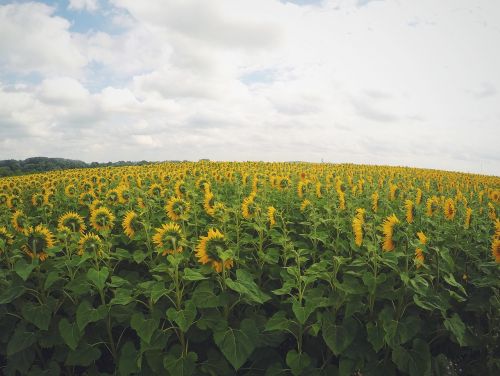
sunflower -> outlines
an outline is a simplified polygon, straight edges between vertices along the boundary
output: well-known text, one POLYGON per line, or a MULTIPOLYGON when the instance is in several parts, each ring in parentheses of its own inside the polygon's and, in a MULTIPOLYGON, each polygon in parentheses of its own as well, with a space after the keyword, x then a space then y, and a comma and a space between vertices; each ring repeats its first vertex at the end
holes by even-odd
POLYGON ((423 251, 421 248, 417 247, 415 251, 415 261, 417 269, 421 267, 424 264, 425 258, 423 251))
POLYGON ((39 225, 35 227, 29 227, 26 233, 27 239, 27 244, 23 248, 26 254, 28 254, 32 259, 37 258, 41 261, 45 261, 48 256, 45 251, 49 248, 53 247, 55 243, 54 239, 54 235, 43 225, 39 225))
POLYGON ((161 185, 155 183, 150 186, 148 190, 148 195, 155 197, 161 197, 163 194, 163 190, 161 185))
MULTIPOLYGON (((8 232, 6 227, 4 226, 0 226, 0 240, 1 238, 4 242, 4 245, 11 245, 13 242, 13 235, 8 232)), ((0 249, 0 254, 2 250, 3 249, 0 249)))
POLYGON ((287 177, 280 177, 279 180, 278 184, 278 188, 281 190, 287 189, 291 184, 291 180, 287 177))
POLYGON ((413 224, 415 213, 415 209, 413 201, 409 200, 406 200, 405 202, 406 216, 406 221, 411 224, 412 222, 413 224))
POLYGON ((82 255, 85 253, 91 253, 95 252, 99 256, 102 252, 102 242, 99 236, 90 232, 81 237, 79 241, 78 254, 82 255))
POLYGON ((494 258, 496 263, 500 263, 500 239, 496 238, 494 238, 492 242, 492 248, 491 246, 492 254, 493 258, 494 258))
POLYGON ((128 203, 130 199, 130 192, 128 187, 126 186, 121 186, 119 189, 119 202, 122 204, 128 203))
POLYGON ((428 217, 432 217, 436 210, 437 210, 439 203, 438 198, 435 196, 431 196, 433 197, 428 198, 426 202, 426 213, 428 217))
POLYGON ((311 206, 311 201, 307 199, 304 199, 301 204, 300 207, 300 211, 303 212, 310 206, 311 206))
POLYGON ((8 199, 8 198, 7 194, 3 193, 0 193, 0 205, 7 205, 8 199))
POLYGON ((75 196, 77 192, 76 189, 76 187, 72 184, 70 184, 65 187, 65 195, 70 198, 75 196))
POLYGON ((427 242, 427 238, 423 232, 418 232, 417 235, 418 239, 419 237, 419 242, 423 245, 425 245, 427 242))
POLYGON ((488 204, 488 215, 491 220, 495 220, 497 216, 496 214, 496 210, 494 206, 490 201, 488 204))
POLYGON ((187 220, 189 215, 190 208, 190 204, 186 201, 179 197, 171 197, 166 205, 166 209, 167 215, 172 221, 187 220))
POLYGON ((383 249, 385 251, 390 251, 394 250, 395 246, 393 239, 394 226, 400 222, 397 217, 393 213, 392 215, 387 217, 384 221, 382 227, 383 232, 384 236, 383 249))
POLYGON ((391 201, 395 200, 398 196, 400 191, 399 188, 397 184, 390 184, 389 198, 391 201))
POLYGON ((90 212, 94 211, 104 206, 104 202, 98 199, 95 199, 89 206, 90 212))
POLYGON ((25 233, 27 230, 29 225, 29 221, 28 217, 24 214, 24 212, 20 210, 16 210, 13 214, 11 221, 13 227, 17 232, 21 233, 25 233))
POLYGON ((453 220, 455 216, 456 212, 456 208, 453 199, 449 198, 444 202, 444 208, 443 206, 444 214, 445 218, 448 220, 453 220))
POLYGON ((83 218, 79 214, 70 211, 66 213, 59 217, 58 224, 58 230, 62 232, 68 229, 73 232, 78 232, 82 233, 86 230, 86 226, 83 218))
POLYGON ((416 205, 420 205, 420 204, 422 200, 422 191, 419 187, 416 192, 416 194, 415 201, 416 205))
POLYGON ((40 207, 44 202, 44 196, 40 193, 34 193, 31 198, 31 202, 32 206, 36 207, 40 207))
POLYGON ((195 185, 197 189, 203 190, 207 190, 207 187, 210 188, 210 184, 207 178, 205 177, 201 177, 196 181, 195 185))
POLYGON ((105 207, 101 207, 92 211, 91 210, 90 222, 92 226, 95 230, 100 231, 111 230, 114 225, 115 217, 113 213, 109 209, 105 207))
POLYGON ((153 237, 153 241, 163 256, 170 254, 179 253, 183 251, 183 245, 185 238, 181 230, 180 226, 176 223, 171 223, 167 224, 163 224, 162 227, 156 229, 156 233, 153 237))
POLYGON ((177 181, 175 185, 175 190, 176 196, 180 198, 184 197, 185 193, 186 193, 186 189, 184 181, 180 180, 182 181, 177 181))
POLYGON ((214 197, 213 193, 209 190, 206 190, 204 196, 204 206, 203 204, 206 213, 211 216, 215 215, 214 214, 214 206, 215 202, 214 201, 214 197))
POLYGON ((244 198, 241 206, 242 214, 245 219, 251 219, 255 214, 258 209, 256 205, 254 200, 255 200, 256 195, 253 191, 249 196, 244 198))
POLYGON ((223 269, 230 269, 233 265, 233 261, 230 259, 223 261, 218 254, 226 249, 226 243, 224 235, 218 230, 210 229, 208 232, 207 236, 202 236, 196 248, 196 256, 201 264, 210 264, 216 272, 220 273, 223 269))
POLYGON ((298 182, 297 189, 297 194, 299 198, 303 198, 303 197, 306 192, 306 190, 307 186, 305 182, 301 180, 301 181, 298 182))
POLYGON ((274 226, 276 223, 275 212, 276 214, 276 208, 272 207, 274 206, 269 206, 267 211, 268 219, 270 227, 274 226))
POLYGON ((125 235, 131 239, 135 236, 136 231, 138 231, 140 227, 139 219, 138 215, 134 211, 130 210, 125 214, 125 216, 122 222, 122 227, 125 234, 125 235))
POLYGON ((337 191, 339 200, 339 210, 343 211, 344 210, 346 209, 345 197, 345 193, 342 191, 337 191))
POLYGON ((472 212, 473 212, 471 208, 469 207, 467 207, 466 210, 464 226, 465 229, 469 229, 472 217, 472 212))
POLYGON ((378 210, 379 195, 377 191, 375 191, 372 195, 372 208, 373 212, 377 212, 378 210))
POLYGON ((79 196, 79 202, 81 205, 85 205, 90 206, 95 199, 97 198, 94 192, 92 191, 85 191, 87 192, 82 192, 79 196))
POLYGON ((120 199, 120 194, 119 190, 115 188, 116 189, 111 189, 107 192, 106 197, 106 201, 110 204, 112 205, 118 203, 120 199))
POLYGON ((362 245, 363 237, 363 232, 364 216, 366 211, 362 208, 358 208, 354 217, 352 223, 353 232, 355 237, 355 243, 358 247, 362 245))
POLYGON ((498 239, 500 239, 500 219, 496 219, 495 222, 495 232, 494 237, 498 239))
POLYGON ((325 192, 325 189, 323 185, 319 182, 317 182, 315 186, 316 197, 318 198, 322 198, 325 192))
POLYGON ((18 208, 21 204, 22 202, 19 196, 17 195, 12 195, 7 198, 7 205, 9 209, 14 209, 18 208))

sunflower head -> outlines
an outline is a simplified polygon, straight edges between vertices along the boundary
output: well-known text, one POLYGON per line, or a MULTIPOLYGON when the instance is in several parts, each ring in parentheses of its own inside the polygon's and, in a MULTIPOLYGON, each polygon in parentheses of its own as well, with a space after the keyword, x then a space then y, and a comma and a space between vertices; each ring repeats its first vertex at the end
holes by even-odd
POLYGON ((131 239, 135 236, 136 232, 140 230, 141 226, 138 214, 131 210, 126 213, 124 218, 122 222, 122 228, 126 236, 130 238, 131 239))
POLYGON ((269 206, 267 211, 267 215, 270 228, 271 227, 273 227, 276 223, 276 215, 275 217, 276 212, 276 208, 272 207, 274 206, 269 206))
POLYGON ((281 191, 282 190, 289 188, 291 185, 291 180, 287 177, 281 177, 279 178, 278 187, 281 191))
POLYGON ((418 236, 419 242, 423 245, 425 245, 427 243, 427 239, 426 235, 422 232, 421 231, 417 233, 417 238, 418 236))
POLYGON ((244 198, 243 201, 241 208, 243 217, 246 219, 250 219, 253 218, 258 210, 258 208, 255 202, 255 199, 256 195, 253 191, 249 196, 244 198))
POLYGON ((64 214, 59 218, 58 223, 58 230, 62 232, 63 231, 68 230, 72 232, 78 232, 82 233, 86 230, 86 226, 83 217, 76 213, 71 211, 64 214))
POLYGON ((25 252, 32 258, 37 258, 43 261, 47 258, 47 254, 45 251, 49 248, 53 247, 55 243, 54 236, 44 225, 37 225, 39 226, 29 228, 26 233, 27 239, 26 244, 24 248, 25 252))
POLYGON ((413 201, 409 200, 406 200, 405 203, 406 221, 411 224, 412 222, 413 224, 414 218, 416 213, 415 208, 413 201))
POLYGON ((495 206, 490 202, 488 204, 488 215, 491 220, 495 220, 497 218, 495 206))
POLYGON ((18 208, 21 204, 22 202, 21 198, 17 195, 9 195, 7 199, 7 205, 10 209, 14 209, 18 208))
POLYGON ((20 233, 24 233, 28 230, 29 226, 29 221, 28 217, 24 214, 24 212, 20 210, 16 210, 13 214, 11 221, 13 227, 16 231, 20 233))
POLYGON ((167 203, 166 208, 167 215, 171 221, 187 220, 189 218, 190 206, 188 202, 183 199, 179 197, 171 197, 167 203))
POLYGON ((168 224, 164 224, 159 228, 156 229, 156 233, 153 237, 153 241, 156 246, 160 252, 164 255, 170 254, 179 253, 183 251, 183 245, 185 241, 185 238, 178 223, 168 223, 168 224))
MULTIPOLYGON (((3 240, 4 244, 4 246, 7 245, 11 245, 13 242, 13 238, 12 234, 10 234, 5 226, 0 226, 0 239, 3 240)), ((0 253, 2 252, 2 248, 0 248, 0 253)))
POLYGON ((372 208, 373 212, 377 212, 378 210, 379 195, 377 191, 375 191, 372 195, 372 208))
POLYGON ((384 251, 390 251, 394 250, 395 246, 393 239, 394 229, 395 226, 399 223, 401 222, 399 220, 394 213, 392 215, 387 217, 384 221, 382 226, 382 230, 384 235, 383 248, 384 251))
POLYGON ((113 205, 119 202, 120 197, 120 193, 118 189, 111 189, 107 192, 106 196, 106 200, 109 204, 113 205))
POLYGON ((491 249, 493 258, 494 258, 496 263, 500 263, 500 239, 496 238, 493 239, 493 240, 491 249))
POLYGON ((82 192, 79 196, 79 203, 82 205, 90 206, 95 199, 97 198, 94 192, 92 191, 85 191, 87 192, 82 192))
POLYGON ((39 207, 43 205, 44 201, 44 196, 40 193, 34 193, 31 198, 31 202, 32 206, 37 207, 39 207))
POLYGON ((70 184, 65 187, 65 195, 68 197, 75 197, 77 193, 76 188, 73 184, 70 184))
POLYGON ((469 229, 472 218, 472 212, 473 214, 472 208, 468 207, 467 206, 465 216, 464 227, 465 229, 469 229))
POLYGON ((154 183, 149 187, 148 192, 149 195, 155 197, 161 197, 163 194, 163 190, 161 185, 156 183, 154 183))
POLYGON ((220 255, 224 251, 227 249, 226 240, 224 236, 218 229, 209 229, 207 236, 201 237, 196 249, 196 256, 201 264, 211 264, 215 271, 219 273, 222 272, 223 268, 228 269, 233 266, 233 261, 230 259, 223 260, 220 255))
POLYGON ((300 211, 303 212, 305 212, 307 208, 308 209, 311 205, 311 201, 307 199, 304 199, 301 203, 300 207, 300 211))
POLYGON ((445 200, 443 209, 444 211, 444 215, 447 220, 453 220, 455 216, 456 212, 456 209, 455 204, 453 199, 449 198, 445 200))
POLYGON ((78 255, 82 255, 86 253, 97 253, 98 255, 102 254, 102 242, 99 236, 93 233, 89 232, 81 237, 78 244, 79 245, 78 250, 78 255))
POLYGON ((185 196, 186 192, 186 189, 184 181, 180 180, 181 181, 177 181, 175 185, 175 192, 177 196, 177 197, 181 198, 185 196))
POLYGON ((107 231, 112 229, 114 225, 115 217, 113 213, 107 208, 103 206, 95 210, 91 211, 90 221, 93 228, 98 231, 107 231))
POLYGON ((215 200, 214 196, 212 192, 208 190, 206 190, 204 196, 204 207, 205 211, 208 215, 213 216, 214 214, 214 210, 215 200))
POLYGON ((417 269, 421 267, 424 264, 425 258, 423 250, 420 248, 416 248, 415 253, 415 262, 417 269))

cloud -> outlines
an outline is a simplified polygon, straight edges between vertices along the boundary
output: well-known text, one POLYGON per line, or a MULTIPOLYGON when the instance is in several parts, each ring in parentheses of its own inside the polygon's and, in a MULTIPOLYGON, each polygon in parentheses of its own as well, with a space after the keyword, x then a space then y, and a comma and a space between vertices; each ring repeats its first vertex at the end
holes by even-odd
POLYGON ((99 0, 69 0, 69 3, 68 8, 72 10, 86 10, 92 12, 96 11, 99 7, 99 0))
POLYGON ((42 3, 29 3, 0 5, 0 63, 0 67, 9 71, 26 73, 37 72, 50 75, 59 74, 70 74, 77 75, 87 62, 86 58, 73 43, 73 37, 69 31, 70 23, 65 18, 54 16, 55 9, 42 3))

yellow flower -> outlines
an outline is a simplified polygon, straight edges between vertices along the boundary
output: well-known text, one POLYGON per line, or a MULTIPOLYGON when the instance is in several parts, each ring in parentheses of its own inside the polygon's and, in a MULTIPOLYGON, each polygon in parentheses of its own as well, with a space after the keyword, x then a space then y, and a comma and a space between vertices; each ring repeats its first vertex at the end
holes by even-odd
POLYGON ((469 207, 467 207, 466 211, 464 227, 465 229, 469 229, 472 217, 472 212, 473 212, 471 208, 469 207))
POLYGON ((497 216, 496 215, 496 210, 494 206, 490 201, 488 204, 488 215, 491 220, 495 220, 497 216))
POLYGON ((306 191, 307 186, 305 182, 303 181, 299 181, 297 187, 297 194, 299 198, 303 198, 304 195, 306 191))
POLYGON ((346 209, 345 199, 345 195, 343 191, 337 191, 339 198, 339 210, 341 210, 342 211, 346 209))
POLYGON ((132 239, 135 235, 136 231, 138 231, 140 227, 140 224, 138 220, 139 218, 137 214, 133 210, 129 210, 125 215, 125 216, 122 222, 122 228, 124 233, 128 238, 132 239))
POLYGON ((300 207, 300 211, 303 212, 310 206, 311 206, 311 201, 307 199, 304 199, 301 204, 300 207))
POLYGON ((148 194, 151 196, 157 197, 161 197, 163 193, 163 191, 161 185, 155 183, 150 186, 148 190, 148 194))
POLYGON ((447 220, 453 220, 455 216, 456 212, 455 204, 453 200, 454 199, 449 198, 445 201, 443 209, 444 211, 444 215, 447 220))
POLYGON ((384 236, 383 249, 385 251, 390 251, 394 250, 395 246, 393 239, 394 226, 399 223, 399 221, 395 214, 391 214, 393 215, 387 217, 383 223, 382 228, 384 236))
POLYGON ((320 182, 317 182, 315 187, 316 197, 318 198, 323 198, 324 188, 320 182))
POLYGON ((426 202, 426 213, 428 217, 432 217, 435 211, 437 210, 438 206, 438 198, 435 196, 431 196, 433 197, 428 198, 426 202))
POLYGON ((406 200, 405 203, 406 215, 406 219, 409 224, 413 223, 415 214, 415 208, 413 202, 410 200, 406 200))
POLYGON ((75 196, 77 192, 76 191, 76 187, 72 184, 70 184, 65 187, 65 195, 68 197, 73 197, 75 196))
POLYGON ((427 238, 423 232, 419 232, 417 233, 417 237, 418 237, 421 244, 424 245, 427 243, 427 238))
POLYGON ((208 215, 213 216, 214 214, 214 208, 215 202, 214 195, 210 190, 206 190, 204 196, 204 207, 205 211, 208 215))
POLYGON ((423 252, 424 251, 420 248, 416 248, 415 253, 415 261, 417 268, 419 268, 424 264, 425 258, 423 252))
POLYGON ((362 208, 358 208, 352 223, 353 232, 355 237, 355 243, 358 247, 362 245, 363 237, 363 232, 364 216, 366 211, 362 208))
POLYGON ((491 251, 492 249, 492 255, 495 260, 496 263, 500 263, 500 239, 494 238, 492 244, 491 251))
POLYGON ((68 229, 73 232, 78 232, 82 233, 86 230, 86 226, 82 217, 78 214, 70 211, 64 214, 59 218, 58 223, 58 230, 62 232, 68 229))
POLYGON ((13 227, 16 231, 20 233, 24 233, 28 230, 29 222, 28 218, 24 213, 24 212, 20 210, 16 210, 13 214, 11 222, 13 227))
POLYGON ((252 192, 249 196, 243 199, 243 202, 241 208, 243 217, 246 219, 249 219, 253 217, 258 209, 255 204, 254 200, 256 196, 255 192, 252 192))
MULTIPOLYGON (((0 229, 0 239, 2 239, 4 241, 5 245, 11 245, 13 242, 13 236, 7 230, 5 226, 1 226, 0 229)), ((0 247, 0 254, 2 250, 0 247)))
POLYGON ((159 228, 156 229, 156 233, 153 237, 153 241, 162 254, 164 256, 168 254, 179 253, 183 251, 183 244, 185 239, 180 227, 177 223, 171 223, 167 224, 164 224, 159 228))
POLYGON ((175 192, 177 196, 177 197, 181 198, 185 196, 186 190, 185 186, 184 181, 180 180, 182 181, 177 181, 175 185, 175 192))
POLYGON ((48 256, 45 251, 49 248, 53 247, 55 243, 54 239, 54 235, 43 225, 37 225, 39 226, 29 228, 26 233, 27 239, 27 243, 24 247, 25 253, 29 255, 32 259, 37 258, 41 261, 45 261, 48 256))
POLYGON ((171 197, 166 205, 166 212, 169 219, 173 221, 186 220, 188 219, 190 210, 190 206, 188 202, 183 199, 179 197, 171 197))
POLYGON ((418 187, 416 194, 415 201, 416 205, 420 205, 420 204, 422 200, 422 190, 419 188, 418 187))
POLYGON ((216 272, 221 273, 224 266, 224 269, 229 269, 233 266, 233 262, 230 258, 224 261, 219 257, 219 252, 226 250, 226 244, 224 235, 218 230, 210 229, 208 232, 207 236, 202 236, 196 248, 196 256, 201 264, 210 264, 216 272))
POLYGON ((34 193, 31 198, 31 202, 34 207, 40 207, 44 202, 44 196, 40 193, 34 193))
POLYGON ((274 226, 276 223, 275 215, 276 211, 276 207, 275 209, 273 206, 269 206, 268 209, 267 214, 268 212, 268 219, 270 227, 274 226))
POLYGON ((89 253, 96 252, 99 256, 102 252, 102 242, 99 236, 90 232, 82 236, 79 241, 78 254, 81 255, 85 253, 89 253))
POLYGON ((105 207, 101 207, 91 212, 90 222, 94 229, 98 231, 103 231, 112 229, 114 225, 115 217, 109 209, 105 207))

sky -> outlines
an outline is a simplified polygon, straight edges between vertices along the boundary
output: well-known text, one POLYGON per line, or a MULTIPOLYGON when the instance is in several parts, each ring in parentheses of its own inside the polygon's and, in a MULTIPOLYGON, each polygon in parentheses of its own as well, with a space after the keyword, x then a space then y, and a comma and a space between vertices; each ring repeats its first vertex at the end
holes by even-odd
POLYGON ((61 157, 87 161, 150 160, 227 160, 298 161, 400 165, 500 175, 500 0, 169 0, 88 0, 0 1, 0 159, 22 159, 35 156, 61 157))

